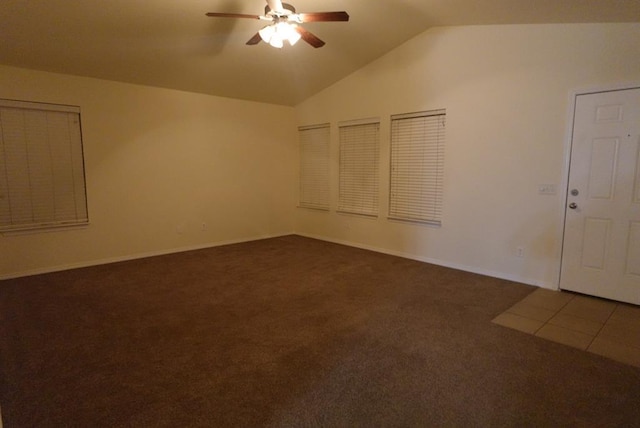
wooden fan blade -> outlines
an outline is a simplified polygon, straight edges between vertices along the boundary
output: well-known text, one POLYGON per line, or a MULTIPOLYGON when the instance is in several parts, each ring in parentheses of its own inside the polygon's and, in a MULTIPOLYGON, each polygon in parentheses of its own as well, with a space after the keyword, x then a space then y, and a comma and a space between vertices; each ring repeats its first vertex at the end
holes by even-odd
POLYGON ((297 14, 300 19, 300 22, 332 22, 340 21, 342 22, 349 21, 349 15, 344 11, 335 11, 333 12, 325 12, 305 13, 301 13, 297 14))
POLYGON ((213 17, 217 17, 238 18, 245 18, 256 19, 260 19, 262 18, 258 15, 254 15, 235 13, 218 13, 210 12, 205 14, 207 15, 206 16, 213 17))
POLYGON ((295 29, 301 36, 303 40, 311 45, 315 48, 319 48, 325 45, 325 42, 320 39, 316 36, 302 27, 300 26, 296 26, 295 29))
POLYGON ((259 43, 262 39, 259 33, 257 33, 245 44, 250 45, 255 45, 259 43))

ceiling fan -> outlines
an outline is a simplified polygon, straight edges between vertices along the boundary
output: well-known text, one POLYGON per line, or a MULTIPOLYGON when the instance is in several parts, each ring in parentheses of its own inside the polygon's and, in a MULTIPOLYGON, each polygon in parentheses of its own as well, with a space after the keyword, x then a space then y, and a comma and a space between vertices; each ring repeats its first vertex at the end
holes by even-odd
POLYGON ((326 22, 349 21, 349 16, 345 11, 301 13, 297 13, 294 7, 288 3, 284 3, 279 0, 266 0, 267 4, 264 15, 255 15, 235 13, 218 13, 212 12, 206 13, 207 16, 214 17, 243 18, 257 19, 270 22, 270 24, 263 28, 250 39, 246 44, 251 45, 257 44, 262 40, 274 47, 278 48, 282 48, 285 40, 293 45, 301 38, 315 48, 322 47, 326 43, 298 24, 309 22, 326 22))

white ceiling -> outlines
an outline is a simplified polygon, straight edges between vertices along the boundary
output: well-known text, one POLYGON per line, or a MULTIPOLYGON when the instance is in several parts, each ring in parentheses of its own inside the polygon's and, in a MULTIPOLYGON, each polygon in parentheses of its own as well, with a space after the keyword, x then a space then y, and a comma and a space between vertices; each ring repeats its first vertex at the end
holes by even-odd
POLYGON ((303 26, 328 43, 317 50, 303 42, 279 50, 262 43, 250 47, 244 43, 266 24, 258 20, 205 17, 205 12, 223 12, 263 14, 265 0, 76 0, 0 0, 0 64, 127 82, 284 105, 295 105, 431 27, 447 25, 606 22, 640 22, 640 0, 290 0, 299 12, 346 10, 350 16, 350 22, 307 23, 303 26))

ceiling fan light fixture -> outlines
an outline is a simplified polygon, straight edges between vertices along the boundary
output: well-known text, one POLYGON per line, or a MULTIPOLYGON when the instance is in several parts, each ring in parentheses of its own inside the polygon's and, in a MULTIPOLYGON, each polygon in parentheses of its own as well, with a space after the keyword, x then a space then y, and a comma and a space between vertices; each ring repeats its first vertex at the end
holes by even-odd
POLYGON ((276 34, 274 34, 269 43, 271 46, 279 49, 283 47, 283 40, 276 34))
POLYGON ((295 28, 295 24, 291 24, 286 22, 279 22, 272 24, 265 27, 258 32, 262 40, 276 48, 283 48, 285 39, 292 46, 296 44, 300 40, 301 36, 295 28))
POLYGON ((264 15, 254 15, 239 13, 208 12, 205 16, 214 17, 256 19, 270 22, 270 24, 263 28, 251 37, 245 44, 254 46, 262 41, 276 48, 282 48, 286 40, 292 47, 301 39, 313 47, 318 49, 326 43, 300 25, 309 22, 342 22, 349 21, 349 15, 344 11, 297 13, 295 8, 290 4, 284 3, 280 0, 266 0, 267 4, 264 10, 264 15))
POLYGON ((275 33, 275 29, 274 25, 269 25, 267 26, 266 26, 258 32, 263 41, 269 44, 272 38, 275 33))
POLYGON ((295 45, 301 38, 301 34, 296 30, 296 24, 287 24, 286 37, 286 38, 291 46, 295 45))

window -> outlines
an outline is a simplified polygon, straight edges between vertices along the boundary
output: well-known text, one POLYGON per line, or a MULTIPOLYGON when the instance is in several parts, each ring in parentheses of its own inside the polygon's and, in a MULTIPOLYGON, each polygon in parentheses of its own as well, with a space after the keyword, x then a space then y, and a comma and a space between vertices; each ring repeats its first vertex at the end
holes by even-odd
POLYGON ((299 207, 327 210, 329 209, 329 158, 330 124, 322 124, 313 126, 299 127, 300 151, 300 184, 299 207))
POLYGON ((389 217, 393 219, 421 222, 440 225, 442 212, 444 156, 445 130, 445 109, 415 113, 391 116, 391 155, 390 200, 389 217))
POLYGON ((80 121, 80 111, 78 107, 4 100, 0 100, 0 231, 8 231, 84 224, 88 221, 80 121))
POLYGON ((340 156, 339 163, 339 198, 338 211, 343 212, 371 216, 378 216, 379 161, 379 119, 368 119, 367 120, 346 122, 339 125, 340 156))

